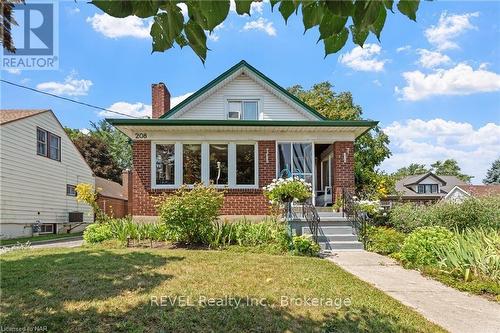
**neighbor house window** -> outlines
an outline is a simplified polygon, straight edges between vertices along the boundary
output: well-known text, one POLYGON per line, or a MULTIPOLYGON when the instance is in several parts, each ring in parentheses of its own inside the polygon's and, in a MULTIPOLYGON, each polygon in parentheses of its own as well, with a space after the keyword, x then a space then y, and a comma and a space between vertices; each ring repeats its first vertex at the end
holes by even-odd
POLYGON ((44 156, 57 161, 61 161, 61 138, 53 133, 47 131, 37 127, 37 155, 44 156))
POLYGON ((156 185, 175 185, 175 144, 156 144, 156 185))
POLYGON ((76 190, 76 186, 74 185, 67 184, 66 187, 66 194, 67 196, 71 196, 76 197, 77 195, 76 190))
POLYGON ((217 185, 228 185, 228 144, 209 144, 209 167, 210 183, 217 185))
POLYGON ((233 120, 258 120, 258 101, 254 100, 232 100, 228 102, 228 114, 227 118, 233 120))
POLYGON ((201 148, 201 144, 183 144, 183 184, 193 184, 201 182, 201 171, 202 165, 201 148))
POLYGON ((418 187, 418 193, 424 194, 427 193, 438 193, 438 185, 436 184, 419 184, 418 187))
POLYGON ((47 156, 47 131, 43 130, 44 129, 37 128, 37 154, 43 156, 47 156))
POLYGON ((236 185, 255 185, 255 145, 251 144, 236 144, 236 185))
POLYGON ((61 138, 51 133, 48 133, 49 143, 49 153, 48 157, 51 159, 59 161, 61 160, 61 138))
POLYGON ((40 234, 50 234, 55 233, 55 225, 53 224, 41 224, 40 227, 40 234))

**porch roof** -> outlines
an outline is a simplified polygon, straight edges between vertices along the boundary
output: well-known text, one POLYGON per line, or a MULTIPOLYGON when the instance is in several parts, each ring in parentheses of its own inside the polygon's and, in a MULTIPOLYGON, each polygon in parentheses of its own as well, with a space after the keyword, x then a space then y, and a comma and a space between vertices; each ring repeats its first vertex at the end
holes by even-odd
POLYGON ((197 129, 215 131, 236 131, 240 130, 249 131, 261 131, 312 132, 320 131, 335 132, 349 132, 353 133, 355 137, 359 137, 377 125, 379 121, 363 120, 333 120, 311 121, 295 121, 273 120, 220 120, 166 119, 134 119, 108 118, 107 121, 129 136, 132 131, 137 131, 143 128, 149 130, 160 131, 167 128, 170 130, 193 131, 197 129))

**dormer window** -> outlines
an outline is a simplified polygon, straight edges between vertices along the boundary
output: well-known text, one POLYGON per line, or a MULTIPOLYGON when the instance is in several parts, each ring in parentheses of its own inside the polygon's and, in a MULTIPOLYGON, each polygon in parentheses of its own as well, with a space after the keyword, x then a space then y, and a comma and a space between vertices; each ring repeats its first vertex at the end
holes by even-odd
POLYGON ((419 194, 436 193, 438 193, 438 185, 436 184, 419 184, 417 189, 419 194))
POLYGON ((258 100, 228 100, 228 110, 227 119, 232 120, 258 120, 258 100))

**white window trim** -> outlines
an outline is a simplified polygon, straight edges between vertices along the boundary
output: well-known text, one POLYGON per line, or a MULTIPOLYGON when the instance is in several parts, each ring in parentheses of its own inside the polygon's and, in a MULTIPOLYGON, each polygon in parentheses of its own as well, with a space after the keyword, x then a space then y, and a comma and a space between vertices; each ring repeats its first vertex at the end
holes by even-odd
MULTIPOLYGON (((225 103, 224 112, 224 119, 229 120, 230 120, 229 115, 229 102, 232 101, 256 101, 257 103, 257 120, 263 120, 263 96, 249 95, 251 96, 235 95, 227 95, 225 96, 224 97, 224 105, 225 103)), ((243 115, 243 107, 240 113, 240 117, 244 116, 243 115)))
MULTIPOLYGON (((201 184, 210 185, 210 159, 209 148, 210 144, 224 144, 228 145, 228 184, 218 185, 213 184, 216 188, 225 189, 223 188, 236 189, 259 189, 259 178, 258 143, 254 141, 190 141, 151 141, 151 189, 176 189, 183 185, 183 144, 201 144, 201 157, 202 161, 201 170, 201 184), (156 145, 175 144, 175 169, 174 184, 164 184, 162 185, 156 184, 156 145), (255 180, 253 185, 240 185, 236 184, 236 145, 254 145, 254 156, 255 180)), ((184 184, 189 187, 192 187, 192 184, 184 184)))

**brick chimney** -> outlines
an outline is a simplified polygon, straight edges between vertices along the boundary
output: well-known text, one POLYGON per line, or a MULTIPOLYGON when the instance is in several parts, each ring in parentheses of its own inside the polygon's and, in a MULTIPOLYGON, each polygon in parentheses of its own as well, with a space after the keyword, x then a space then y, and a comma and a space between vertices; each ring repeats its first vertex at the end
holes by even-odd
POLYGON ((164 83, 161 82, 156 84, 152 84, 152 118, 155 119, 160 118, 164 114, 168 113, 170 110, 170 98, 171 96, 167 88, 164 83))

